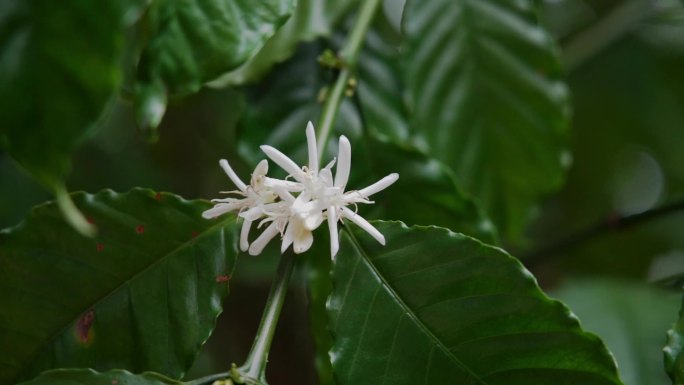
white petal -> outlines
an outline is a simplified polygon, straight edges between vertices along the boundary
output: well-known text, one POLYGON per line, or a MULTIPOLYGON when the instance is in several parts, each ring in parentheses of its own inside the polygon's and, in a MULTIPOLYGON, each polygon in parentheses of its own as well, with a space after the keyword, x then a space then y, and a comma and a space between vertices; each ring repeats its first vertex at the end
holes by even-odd
POLYGON ((240 237, 240 247, 241 251, 245 252, 248 250, 249 246, 248 237, 249 233, 252 223, 252 221, 246 220, 244 220, 241 230, 240 237))
POLYGON ((301 191, 305 188, 301 183, 290 181, 283 180, 267 177, 264 180, 264 186, 272 188, 279 187, 292 192, 297 192, 301 191))
POLYGON ((323 184, 324 186, 328 187, 332 187, 333 185, 333 179, 332 174, 329 168, 323 168, 319 173, 319 179, 323 184))
POLYGON ((312 231, 318 228, 323 221, 322 210, 310 210, 308 214, 302 217, 304 226, 307 230, 312 231))
POLYGON ((291 221, 289 225, 296 224, 293 233, 294 237, 293 242, 293 251, 297 254, 303 253, 310 249, 313 243, 313 236, 312 232, 307 230, 302 224, 295 221, 291 221))
POLYGON ((220 166, 222 167, 224 171, 231 180, 240 191, 244 191, 246 190, 246 186, 240 179, 231 167, 226 159, 221 159, 219 162, 220 166))
POLYGON ((338 219, 336 214, 335 207, 332 206, 327 209, 327 216, 328 225, 330 236, 330 241, 331 259, 334 259, 339 249, 339 244, 337 223, 338 219))
POLYGON ((274 186, 273 188, 273 192, 280 197, 282 201, 286 202, 291 205, 295 202, 295 198, 288 190, 281 186, 274 186))
POLYGON ((307 141, 308 149, 309 165, 309 169, 315 176, 318 172, 319 162, 318 158, 319 156, 317 149, 316 139, 314 126, 310 120, 307 125, 306 132, 307 141))
POLYGON ((289 246, 293 243, 294 237, 294 226, 289 222, 286 230, 284 234, 281 246, 281 254, 285 252, 289 246))
POLYGON ((397 173, 392 173, 373 184, 369 186, 358 191, 358 193, 365 197, 368 197, 376 193, 385 189, 398 180, 399 176, 397 173))
POLYGON ((253 207, 239 214, 239 216, 245 219, 245 220, 254 221, 260 218, 263 214, 262 208, 260 207, 253 207))
POLYGON ((334 182, 334 186, 344 189, 348 181, 350 171, 351 163, 351 146, 349 141, 343 134, 340 138, 339 143, 337 163, 336 173, 334 182))
POLYGON ((280 167, 291 175, 298 181, 303 183, 306 179, 304 172, 288 157, 284 154, 278 150, 271 146, 263 145, 259 148, 273 161, 280 166, 280 167))
POLYGON ((251 184, 252 186, 256 186, 263 181, 263 179, 267 173, 268 171, 268 164, 267 160, 264 159, 258 163, 253 172, 251 178, 251 184))
POLYGON ((279 232, 277 228, 276 223, 274 222, 264 230, 256 240, 252 242, 249 248, 249 254, 254 256, 260 254, 271 239, 273 239, 279 232))
POLYGON ((341 216, 347 218, 356 224, 378 241, 381 245, 385 246, 385 239, 383 235, 373 226, 367 221, 363 218, 351 210, 346 207, 341 208, 342 211, 341 216))
POLYGON ((220 203, 202 213, 202 217, 206 219, 212 219, 217 217, 221 215, 232 211, 235 209, 235 205, 231 204, 226 204, 220 203))

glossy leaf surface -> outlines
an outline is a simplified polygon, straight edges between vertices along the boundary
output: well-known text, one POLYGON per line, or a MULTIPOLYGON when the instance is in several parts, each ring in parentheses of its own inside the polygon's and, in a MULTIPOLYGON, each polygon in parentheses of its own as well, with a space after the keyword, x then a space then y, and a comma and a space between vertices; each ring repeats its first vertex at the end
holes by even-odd
POLYGON ((143 1, 131 0, 107 0, 95 2, 82 0, 48 1, 9 0, 0 3, 0 106, 0 145, 45 186, 52 188, 61 183, 71 168, 71 152, 86 135, 89 129, 99 118, 111 97, 115 95, 123 77, 119 64, 123 51, 124 27, 135 18, 143 1))
POLYGON ((201 346, 210 335, 221 309, 221 300, 228 292, 227 281, 233 269, 237 250, 232 217, 221 221, 206 221, 199 214, 209 206, 206 202, 184 200, 174 195, 138 189, 122 194, 106 190, 94 195, 79 193, 72 195, 76 204, 99 229, 97 238, 83 238, 66 225, 56 206, 52 203, 36 207, 22 224, 0 233, 0 384, 10 384, 19 379, 29 378, 46 369, 62 367, 90 367, 99 370, 122 368, 138 372, 150 369, 178 379, 188 369, 201 346))
POLYGON ((138 68, 136 92, 138 119, 142 126, 157 127, 164 112, 168 95, 184 95, 198 91, 203 84, 241 65, 258 52, 263 45, 290 16, 296 4, 295 0, 194 0, 190 1, 165 1, 153 2, 144 20, 149 26, 149 39, 143 50, 138 68))
POLYGON ((358 0, 340 0, 336 1, 316 0, 298 0, 293 16, 279 29, 273 37, 266 42, 261 50, 240 67, 212 81, 209 85, 213 87, 224 87, 230 85, 237 85, 255 81, 261 79, 274 65, 287 59, 294 54, 299 43, 303 41, 311 41, 318 37, 330 35, 341 17, 355 4, 358 0))
POLYGON ((568 90, 561 79, 556 49, 552 38, 537 23, 533 1, 463 0, 410 0, 405 8, 403 23, 406 44, 404 73, 410 110, 414 113, 412 124, 414 130, 424 135, 431 153, 453 169, 466 191, 479 198, 502 234, 512 238, 519 238, 533 206, 539 198, 559 187, 563 180, 568 154, 563 155, 569 112, 568 90))
POLYGON ((561 385, 620 384, 612 357, 597 337, 582 331, 577 320, 564 305, 545 296, 532 277, 517 260, 500 250, 483 244, 477 240, 436 227, 407 227, 400 223, 374 222, 387 240, 385 248, 353 225, 343 231, 341 248, 333 267, 334 289, 328 305, 335 344, 331 352, 336 379, 341 384, 552 384, 561 385))

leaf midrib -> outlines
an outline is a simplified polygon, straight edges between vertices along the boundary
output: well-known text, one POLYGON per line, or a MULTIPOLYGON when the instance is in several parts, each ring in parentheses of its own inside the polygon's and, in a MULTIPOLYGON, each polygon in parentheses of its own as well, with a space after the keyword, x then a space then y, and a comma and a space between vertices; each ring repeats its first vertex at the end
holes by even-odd
POLYGON ((418 317, 399 295, 393 289, 382 275, 371 262, 371 258, 361 246, 351 230, 345 227, 343 230, 348 236, 356 249, 368 267, 380 281, 382 287, 399 305, 404 310, 404 314, 413 320, 420 330, 431 339, 437 342, 432 346, 437 346, 454 362, 468 373, 482 385, 489 385, 458 358, 452 353, 418 317))

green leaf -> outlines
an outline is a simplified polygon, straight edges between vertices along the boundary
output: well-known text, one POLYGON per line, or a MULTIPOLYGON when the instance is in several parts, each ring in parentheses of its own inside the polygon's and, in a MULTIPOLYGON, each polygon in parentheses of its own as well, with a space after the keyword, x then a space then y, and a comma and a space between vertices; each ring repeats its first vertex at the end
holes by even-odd
POLYGON ((123 368, 135 371, 153 370, 178 379, 190 366, 200 348, 210 335, 221 309, 221 300, 228 292, 227 281, 233 269, 237 251, 234 218, 219 222, 203 220, 200 213, 211 206, 206 202, 184 200, 174 195, 137 189, 123 194, 106 190, 94 195, 79 193, 72 196, 76 204, 100 230, 96 238, 83 238, 66 225, 55 204, 51 203, 34 208, 26 220, 17 227, 0 232, 0 385, 33 376, 46 369, 62 367, 90 367, 100 370, 123 368))
POLYGON ((123 52, 124 28, 135 18, 142 0, 107 0, 95 2, 83 0, 48 1, 8 0, 0 4, 0 103, 0 145, 41 183, 52 189, 63 181, 71 167, 70 155, 76 146, 88 133, 120 86, 123 75, 119 65, 123 52))
POLYGON ((83 384, 92 385, 162 385, 179 385, 183 383, 170 379, 156 373, 149 372, 138 375, 122 370, 114 370, 103 373, 99 373, 91 369, 61 369, 45 372, 32 380, 20 384, 23 385, 79 385, 83 384))
POLYGON ((662 358, 661 354, 664 330, 668 328, 678 303, 676 295, 653 287, 645 283, 633 282, 602 278, 603 279, 581 279, 569 280, 551 294, 568 305, 581 320, 584 328, 599 335, 614 354, 620 370, 620 375, 626 385, 665 385, 669 383, 661 363, 662 358))
POLYGON ((274 65, 287 59, 293 55, 298 44, 303 41, 311 41, 318 37, 330 35, 340 18, 349 11, 352 6, 356 4, 357 0, 332 1, 318 0, 298 0, 294 14, 276 33, 272 38, 268 40, 261 50, 240 67, 210 82, 208 86, 217 87, 224 87, 230 85, 238 85, 255 81, 263 77, 274 65))
POLYGON ((410 0, 405 9, 403 21, 406 45, 404 78, 408 92, 409 106, 413 114, 412 128, 425 137, 430 153, 452 167, 466 191, 482 201, 487 212, 504 235, 513 239, 519 238, 533 207, 541 197, 559 187, 563 180, 568 155, 564 153, 569 110, 568 91, 562 80, 557 52, 553 39, 538 24, 533 4, 530 0, 510 1, 486 0, 410 0))
POLYGON ((333 266, 334 290, 328 304, 335 344, 331 353, 336 379, 341 384, 415 383, 420 384, 554 384, 561 385, 620 384, 612 357, 597 337, 582 331, 577 320, 564 305, 545 296, 532 277, 518 261, 500 249, 488 246, 472 238, 435 227, 407 227, 400 223, 374 222, 375 226, 385 235, 387 246, 382 246, 364 232, 354 227, 342 231, 340 252, 333 266))
POLYGON ((679 317, 677 321, 667 333, 667 344, 663 350, 664 354, 664 359, 665 369, 671 380, 674 385, 679 385, 684 384, 684 302, 683 302, 679 313, 679 317))
POLYGON ((234 0, 193 0, 189 1, 157 1, 152 4, 144 21, 149 27, 149 39, 144 47, 138 68, 135 94, 139 124, 144 127, 157 127, 164 113, 168 96, 181 96, 197 92, 203 84, 214 79, 220 75, 236 68, 253 56, 287 19, 295 8, 296 0, 262 0, 256 1, 234 0))

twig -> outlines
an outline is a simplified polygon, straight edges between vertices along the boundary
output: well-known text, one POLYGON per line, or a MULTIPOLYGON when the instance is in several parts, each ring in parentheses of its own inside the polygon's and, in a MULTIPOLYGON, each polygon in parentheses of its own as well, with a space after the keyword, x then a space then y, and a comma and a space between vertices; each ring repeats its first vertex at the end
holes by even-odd
POLYGON ((684 210, 684 199, 650 210, 637 214, 625 216, 612 215, 601 222, 559 241, 526 254, 522 255, 521 259, 526 266, 532 266, 550 258, 560 255, 584 243, 611 231, 615 231, 620 230, 675 212, 684 210))

